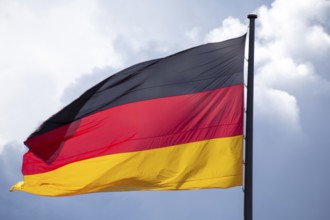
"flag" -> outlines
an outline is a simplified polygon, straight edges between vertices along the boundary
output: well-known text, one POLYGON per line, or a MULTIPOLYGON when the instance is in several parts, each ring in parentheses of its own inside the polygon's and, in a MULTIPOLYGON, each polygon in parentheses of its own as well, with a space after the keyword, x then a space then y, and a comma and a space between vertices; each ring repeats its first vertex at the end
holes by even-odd
POLYGON ((217 43, 211 43, 188 49, 167 57, 139 63, 109 77, 88 90, 70 104, 44 122, 24 143, 29 149, 23 158, 22 172, 24 180, 14 185, 11 190, 18 190, 34 194, 48 196, 63 196, 99 192, 143 190, 181 190, 211 188, 225 188, 242 185, 243 108, 244 98, 243 76, 245 37, 244 36, 217 43))

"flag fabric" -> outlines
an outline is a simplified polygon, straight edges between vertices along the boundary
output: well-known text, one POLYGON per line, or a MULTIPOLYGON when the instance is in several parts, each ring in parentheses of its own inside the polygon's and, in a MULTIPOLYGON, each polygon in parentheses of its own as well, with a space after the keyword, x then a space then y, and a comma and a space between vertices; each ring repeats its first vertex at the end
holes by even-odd
POLYGON ((109 77, 88 90, 77 99, 44 122, 24 143, 29 149, 23 158, 22 172, 24 180, 14 185, 11 189, 46 196, 64 196, 98 192, 144 190, 179 190, 209 188, 226 188, 242 185, 242 148, 243 138, 244 98, 243 73, 245 40, 244 36, 217 43, 211 43, 195 47, 164 58, 152 60, 137 64, 109 77))

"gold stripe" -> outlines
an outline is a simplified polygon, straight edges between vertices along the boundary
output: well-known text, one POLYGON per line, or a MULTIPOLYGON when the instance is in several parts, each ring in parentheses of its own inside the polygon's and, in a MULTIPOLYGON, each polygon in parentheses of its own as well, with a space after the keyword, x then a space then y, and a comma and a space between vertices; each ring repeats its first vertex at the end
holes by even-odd
POLYGON ((233 137, 214 139, 178 145, 162 148, 142 151, 108 155, 75 162, 49 172, 33 175, 24 176, 24 182, 20 182, 13 186, 11 190, 19 190, 35 194, 47 196, 59 196, 72 195, 96 192, 113 191, 150 190, 179 190, 209 188, 225 188, 242 185, 242 144, 243 138, 241 135, 233 137))

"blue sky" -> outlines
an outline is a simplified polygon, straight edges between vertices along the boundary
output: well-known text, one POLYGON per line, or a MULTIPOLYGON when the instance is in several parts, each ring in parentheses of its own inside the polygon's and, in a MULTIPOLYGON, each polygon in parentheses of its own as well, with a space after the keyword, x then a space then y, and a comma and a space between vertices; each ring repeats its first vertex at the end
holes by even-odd
POLYGON ((181 50, 207 42, 219 41, 238 36, 247 31, 247 14, 256 13, 259 17, 256 22, 255 84, 254 175, 254 217, 258 220, 298 219, 303 220, 322 220, 330 218, 330 171, 329 109, 330 105, 330 13, 330 0, 286 0, 218 1, 212 0, 152 1, 148 0, 134 1, 123 0, 105 1, 82 1, 0 0, 0 104, 0 219, 27 219, 165 219, 223 219, 230 220, 243 219, 243 195, 241 187, 222 190, 218 189, 174 192, 142 192, 102 193, 61 198, 41 197, 19 192, 8 193, 10 186, 22 178, 20 170, 25 147, 22 142, 41 122, 67 104, 92 85, 123 68, 141 61, 162 57, 181 50))

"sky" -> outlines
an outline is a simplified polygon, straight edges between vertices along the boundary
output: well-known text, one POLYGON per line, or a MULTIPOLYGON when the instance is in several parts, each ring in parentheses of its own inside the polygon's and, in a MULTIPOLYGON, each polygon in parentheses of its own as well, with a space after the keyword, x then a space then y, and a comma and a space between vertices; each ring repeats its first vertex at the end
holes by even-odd
POLYGON ((202 0, 160 1, 142 0, 138 1, 120 0, 70 0, 48 1, 0 0, 0 198, 0 218, 5 220, 28 219, 120 219, 149 220, 213 219, 238 220, 243 219, 243 196, 242 187, 174 192, 136 192, 102 193, 56 198, 42 197, 20 192, 9 193, 10 186, 22 179, 21 168, 23 154, 28 149, 22 144, 29 134, 35 130, 40 123, 69 103, 94 84, 126 67, 142 61, 163 57, 187 48, 210 42, 221 41, 244 34, 248 29, 247 14, 254 13, 258 15, 256 22, 254 134, 254 219, 259 220, 311 220, 330 219, 330 174, 328 170, 330 166, 330 118, 328 114, 330 106, 330 0, 256 0, 246 1, 202 0))

